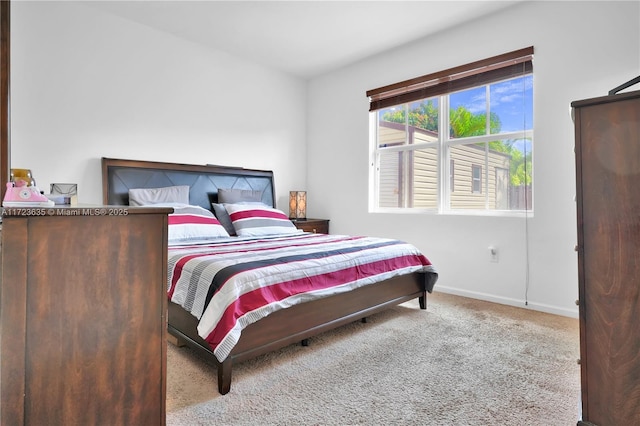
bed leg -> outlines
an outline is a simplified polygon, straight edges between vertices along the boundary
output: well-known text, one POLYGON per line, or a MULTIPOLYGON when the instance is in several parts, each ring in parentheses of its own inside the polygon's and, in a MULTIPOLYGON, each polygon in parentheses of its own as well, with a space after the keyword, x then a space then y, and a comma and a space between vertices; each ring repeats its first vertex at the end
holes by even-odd
POLYGON ((362 319, 361 317, 361 323, 366 323, 368 322, 368 318, 367 317, 363 317, 362 319))
POLYGON ((167 341, 177 347, 181 347, 186 346, 186 342, 182 339, 169 333, 167 333, 167 341))
POLYGON ((309 341, 308 339, 305 339, 301 340, 301 345, 305 347, 308 346, 309 346, 309 341))
POLYGON ((421 309, 426 310, 427 308, 427 292, 425 291, 422 296, 419 297, 419 304, 421 309))
POLYGON ((232 361, 229 357, 221 363, 218 364, 218 387, 219 393, 223 395, 227 394, 230 390, 232 374, 232 361))

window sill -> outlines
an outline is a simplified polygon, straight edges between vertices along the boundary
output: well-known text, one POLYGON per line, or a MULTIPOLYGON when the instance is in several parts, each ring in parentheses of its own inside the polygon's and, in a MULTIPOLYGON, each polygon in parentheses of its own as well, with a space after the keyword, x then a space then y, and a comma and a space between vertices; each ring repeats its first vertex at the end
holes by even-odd
POLYGON ((479 210, 451 210, 439 212, 439 211, 432 209, 402 209, 386 208, 382 209, 369 210, 369 213, 376 214, 394 214, 403 215, 412 214, 436 216, 457 216, 490 217, 521 218, 530 218, 534 217, 534 211, 501 211, 479 210))

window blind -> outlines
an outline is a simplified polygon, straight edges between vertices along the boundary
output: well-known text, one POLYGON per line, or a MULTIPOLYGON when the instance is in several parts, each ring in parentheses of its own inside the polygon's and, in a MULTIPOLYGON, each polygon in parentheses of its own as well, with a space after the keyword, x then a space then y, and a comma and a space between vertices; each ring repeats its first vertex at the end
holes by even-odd
POLYGON ((430 74, 367 91, 366 95, 370 98, 370 112, 388 107, 457 91, 531 73, 533 69, 532 63, 533 59, 533 46, 521 49, 430 74))

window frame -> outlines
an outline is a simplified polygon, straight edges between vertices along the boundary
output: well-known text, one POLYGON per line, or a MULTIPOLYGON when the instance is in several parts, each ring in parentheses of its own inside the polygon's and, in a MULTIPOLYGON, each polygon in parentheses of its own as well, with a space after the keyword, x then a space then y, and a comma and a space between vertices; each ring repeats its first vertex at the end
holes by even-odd
POLYGON ((472 163, 471 166, 472 173, 471 174, 471 194, 483 194, 483 182, 482 175, 485 168, 480 164, 476 164, 472 163))
MULTIPOLYGON (((533 46, 501 55, 376 89, 367 91, 370 101, 371 168, 370 173, 370 212, 398 212, 421 213, 489 215, 496 216, 533 215, 533 179, 524 188, 528 187, 531 195, 523 209, 499 210, 488 206, 490 168, 488 154, 490 141, 515 139, 531 141, 530 150, 524 154, 533 158, 533 122, 530 128, 511 132, 491 133, 488 116, 486 123, 486 135, 452 139, 449 129, 449 96, 461 91, 484 86, 487 92, 486 102, 488 106, 491 99, 489 95, 491 84, 533 74, 532 60, 533 54, 533 46), (437 149, 437 208, 416 208, 410 203, 401 204, 397 207, 380 207, 380 178, 378 157, 384 153, 393 152, 415 151, 431 148, 437 149), (439 110, 438 141, 432 142, 405 143, 392 147, 378 147, 378 128, 379 110, 400 105, 404 108, 405 125, 408 126, 410 103, 418 101, 426 102, 435 99, 439 110), (456 190, 466 192, 462 187, 457 187, 455 181, 456 166, 450 150, 457 145, 472 145, 481 143, 485 145, 484 165, 480 165, 479 192, 473 191, 474 183, 472 178, 471 185, 472 194, 485 194, 484 208, 453 208, 451 204, 451 196, 456 190), (446 90, 452 87, 456 90, 446 90)), ((408 183, 407 177, 403 175, 403 182, 408 183)), ((498 180, 496 176, 496 187, 492 190, 497 191, 498 180)), ((401 185, 405 193, 407 185, 401 185)), ((410 175, 410 180, 414 181, 414 176, 410 175)))

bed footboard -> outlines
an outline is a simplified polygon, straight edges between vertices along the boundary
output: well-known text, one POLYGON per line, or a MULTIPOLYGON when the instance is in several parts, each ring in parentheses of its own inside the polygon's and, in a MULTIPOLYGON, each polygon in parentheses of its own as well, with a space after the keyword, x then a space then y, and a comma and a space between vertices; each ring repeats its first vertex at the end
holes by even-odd
POLYGON ((363 287, 350 292, 317 300, 278 311, 245 328, 238 343, 227 358, 221 364, 215 357, 207 343, 196 334, 197 319, 174 303, 169 303, 169 332, 206 356, 213 359, 218 369, 218 389, 221 394, 230 392, 233 364, 276 350, 294 343, 302 342, 318 334, 366 317, 395 305, 417 298, 421 309, 426 309, 427 297, 425 274, 414 273, 363 287))

